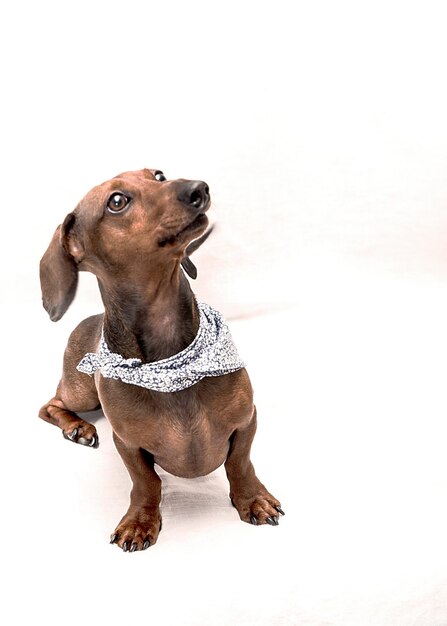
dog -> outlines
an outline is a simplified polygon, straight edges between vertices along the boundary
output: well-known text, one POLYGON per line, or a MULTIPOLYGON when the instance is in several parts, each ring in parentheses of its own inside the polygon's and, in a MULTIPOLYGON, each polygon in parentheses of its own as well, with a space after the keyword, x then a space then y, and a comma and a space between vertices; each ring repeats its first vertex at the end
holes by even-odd
POLYGON ((144 550, 156 543, 162 524, 160 509, 161 483, 154 464, 177 476, 192 478, 206 475, 224 464, 230 487, 230 499, 243 521, 256 525, 276 526, 283 512, 280 501, 271 495, 257 477, 250 459, 250 451, 256 428, 256 411, 250 379, 233 343, 226 323, 218 312, 196 300, 186 275, 195 278, 196 270, 189 256, 209 235, 207 212, 211 204, 209 188, 204 181, 168 180, 160 170, 145 169, 121 174, 93 188, 57 228, 39 265, 43 305, 53 322, 63 316, 75 296, 79 271, 90 271, 96 276, 104 306, 104 313, 87 318, 71 333, 64 355, 63 372, 55 396, 40 409, 39 417, 59 427, 68 441, 96 448, 100 442, 95 428, 78 414, 101 408, 112 426, 114 443, 133 481, 129 508, 109 539, 126 552, 144 550))

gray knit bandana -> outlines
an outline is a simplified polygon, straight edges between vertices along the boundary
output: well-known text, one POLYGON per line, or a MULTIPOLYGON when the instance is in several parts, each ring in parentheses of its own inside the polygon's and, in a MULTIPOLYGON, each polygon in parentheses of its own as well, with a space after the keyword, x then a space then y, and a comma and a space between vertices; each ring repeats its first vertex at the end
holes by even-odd
POLYGON ((200 317, 198 333, 192 343, 180 353, 159 361, 147 363, 135 358, 126 359, 116 353, 111 352, 102 336, 97 353, 87 353, 77 366, 78 371, 91 375, 99 370, 103 376, 159 392, 176 392, 187 388, 195 384, 205 377, 215 377, 236 371, 245 367, 239 356, 228 327, 221 314, 207 304, 198 302, 200 317))

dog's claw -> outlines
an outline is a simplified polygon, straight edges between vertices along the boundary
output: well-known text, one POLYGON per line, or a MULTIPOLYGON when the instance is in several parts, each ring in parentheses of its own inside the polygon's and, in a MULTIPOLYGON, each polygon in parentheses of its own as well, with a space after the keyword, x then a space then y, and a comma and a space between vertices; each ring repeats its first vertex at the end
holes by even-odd
POLYGON ((68 433, 64 430, 62 432, 64 438, 76 443, 86 446, 95 448, 99 448, 99 438, 97 434, 93 434, 90 438, 79 436, 79 428, 77 427, 72 431, 68 433))
POLYGON ((69 438, 73 441, 75 440, 78 433, 78 428, 75 428, 69 436, 69 438))
POLYGON ((280 513, 283 517, 285 514, 285 513, 281 508, 280 506, 276 505, 274 506, 276 507, 274 507, 278 513, 280 513))
POLYGON ((93 436, 90 440, 84 437, 80 437, 77 442, 78 443, 85 446, 90 447, 97 448, 99 444, 98 438, 94 435, 93 436))
POLYGON ((251 516, 250 521, 251 524, 254 525, 258 525, 258 521, 256 517, 255 516, 251 516))
POLYGON ((130 552, 134 552, 137 549, 138 545, 136 542, 131 543, 130 552))
POLYGON ((151 546, 149 545, 151 545, 149 540, 146 540, 143 544, 143 545, 142 549, 145 550, 151 546))
POLYGON ((123 547, 122 545, 123 552, 127 552, 129 549, 128 542, 124 542, 123 547))
POLYGON ((110 544, 116 543, 115 542, 118 536, 115 532, 115 534, 112 534, 110 538, 110 544))
POLYGON ((267 518, 266 521, 269 525, 276 526, 279 524, 277 517, 271 516, 267 518))
POLYGON ((78 428, 76 428, 70 433, 65 432, 67 431, 63 431, 63 434, 64 438, 68 439, 71 441, 76 441, 76 437, 78 432, 78 428))

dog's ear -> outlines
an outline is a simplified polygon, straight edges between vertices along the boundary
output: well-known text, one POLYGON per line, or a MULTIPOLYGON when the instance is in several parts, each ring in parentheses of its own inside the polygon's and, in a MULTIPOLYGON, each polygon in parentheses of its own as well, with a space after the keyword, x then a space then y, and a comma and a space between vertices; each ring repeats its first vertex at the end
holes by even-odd
POLYGON ((78 282, 78 263, 82 260, 83 248, 74 236, 74 227, 76 220, 75 214, 70 212, 65 219, 62 225, 58 226, 49 245, 40 262, 40 276, 43 305, 52 321, 58 321, 65 314, 75 295, 78 282))

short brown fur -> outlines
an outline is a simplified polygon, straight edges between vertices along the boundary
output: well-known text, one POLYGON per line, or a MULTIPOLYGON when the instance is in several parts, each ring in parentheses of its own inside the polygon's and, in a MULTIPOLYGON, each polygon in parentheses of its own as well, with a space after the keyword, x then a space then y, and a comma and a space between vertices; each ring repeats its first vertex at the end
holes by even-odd
POLYGON ((129 508, 112 535, 111 541, 126 551, 145 549, 156 542, 161 526, 161 482, 154 467, 155 463, 174 475, 191 478, 208 474, 224 463, 230 485, 230 497, 242 520, 254 524, 277 525, 282 510, 279 501, 270 494, 256 476, 250 457, 250 449, 256 429, 256 415, 251 384, 245 369, 219 377, 209 377, 182 391, 171 393, 155 392, 95 374, 93 378, 77 371, 76 366, 87 352, 96 352, 102 330, 111 351, 148 362, 166 358, 186 348, 193 340, 198 330, 199 318, 196 301, 181 266, 195 269, 188 257, 188 245, 196 247, 198 237, 206 238, 207 219, 205 214, 210 204, 209 190, 204 182, 183 180, 165 181, 158 170, 144 170, 122 174, 92 189, 57 229, 41 263, 41 280, 44 306, 54 322, 62 317, 75 295, 78 270, 89 271, 96 275, 105 308, 104 314, 93 316, 80 323, 70 336, 64 357, 63 373, 54 398, 42 407, 38 416, 62 429, 65 439, 97 448, 99 442, 95 427, 79 417, 78 413, 101 408, 112 425, 114 441, 133 482, 129 508), (111 210, 107 203, 119 194, 129 202, 122 211, 111 210))

